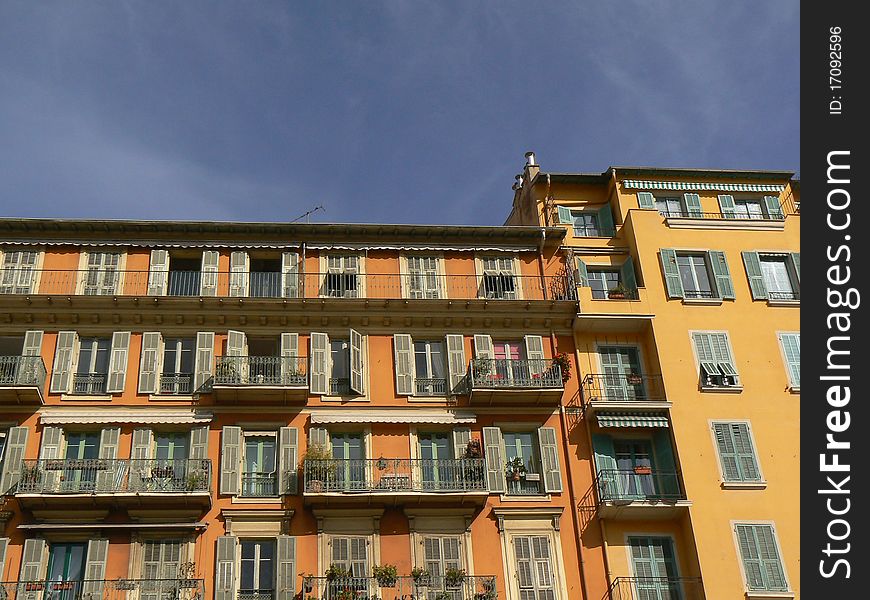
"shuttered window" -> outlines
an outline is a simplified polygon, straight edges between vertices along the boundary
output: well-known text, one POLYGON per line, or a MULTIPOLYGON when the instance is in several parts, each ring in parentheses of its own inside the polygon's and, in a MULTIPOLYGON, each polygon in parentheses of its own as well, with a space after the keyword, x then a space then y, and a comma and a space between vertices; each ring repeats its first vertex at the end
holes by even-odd
POLYGON ((444 577, 448 569, 458 570, 462 568, 460 537, 457 536, 427 536, 422 539, 424 567, 431 577, 429 591, 434 592, 447 592, 447 586, 444 577))
POLYGON ((513 547, 515 555, 516 577, 520 600, 555 600, 556 596, 551 558, 548 537, 535 535, 513 536, 513 547))
MULTIPOLYGON (((156 579, 177 580, 179 573, 179 567, 182 561, 182 541, 169 539, 170 540, 148 540, 143 543, 143 558, 142 579, 156 579)), ((140 590, 139 597, 143 600, 165 600, 165 592, 157 586, 150 586, 140 590)))
POLYGON ((788 373, 789 380, 791 387, 800 388, 800 333, 782 333, 778 336, 781 345, 788 373))
POLYGON ((344 568, 353 577, 364 578, 369 576, 368 543, 366 537, 358 536, 334 536, 331 540, 331 564, 344 568))
POLYGON ((722 469, 723 480, 727 482, 754 482, 761 481, 761 475, 748 424, 744 422, 728 422, 726 423, 714 423, 713 428, 722 469))
POLYGON ((11 251, 3 252, 2 271, 0 271, 0 294, 30 294, 34 292, 37 273, 36 269, 39 256, 38 251, 23 250, 25 251, 11 251))
POLYGON ((787 591, 788 587, 780 557, 776 536, 772 525, 766 524, 737 524, 735 527, 738 549, 742 560, 747 589, 751 591, 787 591))
POLYGON ((86 270, 83 274, 82 293, 86 295, 114 295, 120 292, 119 286, 121 253, 115 252, 87 252, 86 270))
POLYGON ((702 387, 726 387, 739 385, 739 379, 727 334, 723 332, 693 332, 692 338, 699 363, 702 387))

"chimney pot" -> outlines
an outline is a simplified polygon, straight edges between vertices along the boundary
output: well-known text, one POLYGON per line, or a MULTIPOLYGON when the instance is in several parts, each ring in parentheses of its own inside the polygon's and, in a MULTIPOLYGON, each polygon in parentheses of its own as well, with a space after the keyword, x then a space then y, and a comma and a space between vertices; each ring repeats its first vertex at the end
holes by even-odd
POLYGON ((525 153, 526 161, 526 166, 537 166, 535 154, 533 151, 529 151, 525 153))

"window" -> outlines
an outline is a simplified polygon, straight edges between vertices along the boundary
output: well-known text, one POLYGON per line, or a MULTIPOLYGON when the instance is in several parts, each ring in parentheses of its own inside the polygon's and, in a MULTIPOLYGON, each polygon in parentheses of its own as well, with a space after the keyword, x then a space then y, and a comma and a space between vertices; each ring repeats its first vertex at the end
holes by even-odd
POLYGON ((789 377, 790 386, 794 388, 800 388, 800 333, 782 333, 778 335, 789 377))
POLYGON ((665 280, 668 298, 701 299, 735 299, 734 290, 726 255, 721 251, 691 252, 662 248, 659 253, 665 280))
POLYGON ((795 300, 799 298, 796 282, 790 266, 790 259, 784 255, 761 255, 759 259, 764 283, 769 300, 795 300))
POLYGON ((600 232, 597 214, 583 211, 572 211, 573 228, 575 237, 600 237, 600 232))
POLYGON ((742 219, 765 219, 766 217, 763 206, 762 201, 755 199, 735 199, 734 202, 735 208, 734 212, 735 218, 742 219))
POLYGON ((602 369, 605 398, 612 401, 642 400, 646 398, 638 349, 634 347, 621 347, 611 346, 598 348, 602 369))
POLYGON ((415 378, 415 396, 442 396, 446 394, 446 383, 444 341, 419 340, 414 342, 415 378))
POLYGON ((122 254, 117 252, 87 252, 86 270, 84 277, 82 293, 86 295, 113 295, 119 292, 119 271, 122 254))
POLYGON ((524 600, 555 600, 556 596, 548 536, 535 535, 515 535, 512 540, 512 544, 515 555, 516 577, 519 590, 519 599, 524 600))
POLYGON ((450 569, 457 570, 462 569, 460 538, 456 536, 424 536, 423 541, 423 552, 424 568, 430 575, 430 584, 427 588, 428 593, 427 600, 436 598, 440 600, 462 600, 465 596, 462 589, 448 589, 445 577, 446 571, 450 569))
POLYGON ((662 216, 671 217, 681 217, 686 215, 686 211, 685 211, 680 197, 676 196, 655 196, 655 207, 662 216))
POLYGON ((274 540, 241 540, 240 581, 239 600, 253 599, 262 600, 268 600, 272 598, 275 587, 275 558, 276 550, 274 540))
POLYGON ((427 490, 452 489, 459 477, 465 475, 458 470, 459 465, 453 460, 454 448, 453 436, 445 431, 435 433, 418 433, 420 468, 423 488, 427 490))
POLYGON ((785 218, 778 196, 750 197, 735 197, 731 195, 722 194, 718 196, 719 204, 722 218, 727 219, 772 220, 781 220, 785 218))
POLYGON ((77 367, 73 385, 73 394, 105 394, 111 345, 111 338, 80 338, 80 348, 77 367))
POLYGON ((716 296, 712 282, 712 278, 707 266, 706 255, 702 254, 677 254, 677 263, 685 297, 690 298, 713 298, 716 296))
POLYGON ((364 336, 355 330, 350 328, 348 338, 331 339, 328 334, 320 332, 311 332, 310 337, 311 358, 310 363, 310 378, 309 389, 312 394, 331 396, 344 396, 352 394, 363 396, 366 392, 365 382, 366 376, 366 346, 364 336))
MULTIPOLYGON (((73 582, 80 584, 84 578, 84 573, 86 549, 86 544, 82 542, 76 543, 49 543, 49 554, 46 580, 54 582, 73 582)), ((79 590, 73 589, 79 586, 75 586, 67 591, 61 591, 55 596, 46 594, 47 597, 74 598, 79 597, 79 590)), ((62 588, 67 586, 51 586, 55 588, 62 588)))
POLYGON ((681 590, 672 540, 666 537, 628 537, 631 554, 632 565, 638 597, 651 600, 681 600, 683 595, 681 590))
POLYGON ((543 492, 541 477, 540 457, 538 451, 539 445, 534 432, 503 432, 506 463, 511 466, 506 467, 507 483, 507 493, 515 495, 537 495, 543 492))
POLYGON ((323 290, 322 295, 329 297, 352 298, 360 297, 360 258, 355 255, 327 255, 326 260, 326 272, 324 276, 323 290))
POLYGON ((271 258, 262 258, 250 257, 249 262, 250 289, 249 294, 250 297, 270 298, 280 298, 282 295, 282 261, 279 257, 271 258))
POLYGON ((592 290, 592 299, 604 299, 608 298, 608 292, 617 287, 620 283, 620 270, 600 269, 588 269, 588 278, 589 286, 592 290))
POLYGON ((699 362, 702 388, 731 387, 739 385, 739 380, 732 354, 727 334, 723 332, 694 332, 692 336, 697 358, 699 362))
POLYGON ((441 298, 441 277, 439 273, 439 258, 434 256, 407 256, 407 298, 441 298))
POLYGON ((610 204, 595 208, 587 208, 580 210, 574 210, 564 206, 557 207, 560 224, 571 224, 574 237, 610 237, 616 234, 610 204))
POLYGON ((95 490, 97 472, 95 463, 89 463, 99 458, 100 432, 66 432, 65 436, 66 444, 64 470, 61 477, 60 486, 61 491, 72 493, 90 492, 95 490))
POLYGON ((510 257, 483 257, 482 262, 482 272, 481 297, 491 299, 517 299, 517 283, 514 271, 514 259, 510 257))
POLYGON ((756 482, 761 481, 761 475, 751 437, 748 422, 727 422, 725 423, 714 423, 713 428, 722 469, 723 478, 724 482, 756 482))
MULTIPOLYGON (((149 580, 178 580, 179 572, 182 561, 182 541, 169 539, 167 540, 148 540, 143 543, 143 560, 142 579, 149 580)), ((151 585, 143 586, 139 591, 138 597, 142 600, 166 600, 172 596, 168 592, 173 589, 171 585, 166 588, 160 586, 158 581, 151 585)))
POLYGON ((202 260, 199 258, 171 257, 168 267, 168 295, 173 296, 196 296, 200 294, 201 284, 201 272, 202 260))
POLYGON ((363 441, 363 436, 359 433, 345 433, 332 433, 330 438, 332 458, 336 461, 334 473, 330 465, 328 475, 331 480, 329 484, 333 491, 363 490, 367 488, 368 470, 363 441))
MULTIPOLYGON (((358 583, 364 591, 367 585, 366 579, 369 575, 368 541, 366 537, 358 536, 332 536, 331 541, 331 564, 343 568, 351 577, 362 579, 358 583)), ((334 583, 344 589, 349 584, 345 581, 334 583)), ((333 595, 331 597, 339 597, 333 595)))
POLYGON ((192 383, 194 370, 195 344, 195 338, 165 338, 164 343, 163 365, 160 381, 160 394, 190 394, 192 390, 192 383))
POLYGON ((330 395, 346 395, 350 393, 350 361, 349 344, 348 340, 330 339, 330 348, 331 364, 332 368, 329 381, 330 387, 330 395))
POLYGON ((735 525, 735 531, 739 553, 742 561, 744 574, 748 591, 787 591, 788 587, 773 526, 768 524, 756 524, 742 523, 735 525))
POLYGON ((270 497, 278 495, 277 482, 277 446, 275 434, 246 434, 244 450, 244 470, 242 474, 242 482, 241 495, 251 497, 270 497))
POLYGON ((2 272, 0 276, 0 294, 29 294, 34 292, 39 254, 37 251, 3 251, 2 272))

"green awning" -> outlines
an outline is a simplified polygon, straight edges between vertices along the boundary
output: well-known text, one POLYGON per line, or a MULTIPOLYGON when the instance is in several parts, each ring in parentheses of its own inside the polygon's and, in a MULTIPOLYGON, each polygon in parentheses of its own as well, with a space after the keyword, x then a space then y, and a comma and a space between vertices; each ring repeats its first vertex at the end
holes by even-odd
POLYGON ((666 413, 636 413, 614 412, 600 412, 596 414, 599 427, 605 428, 634 427, 666 428, 669 427, 668 419, 666 413))

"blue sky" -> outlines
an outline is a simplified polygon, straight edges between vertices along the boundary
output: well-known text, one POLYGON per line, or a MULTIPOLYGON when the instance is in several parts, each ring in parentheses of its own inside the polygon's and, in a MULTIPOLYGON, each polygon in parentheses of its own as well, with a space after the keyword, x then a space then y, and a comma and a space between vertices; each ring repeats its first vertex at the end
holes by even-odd
POLYGON ((799 13, 797 0, 696 2, 645 1, 571 2, 392 2, 194 1, 43 2, 4 0, 0 5, 0 212, 1 216, 290 221, 319 204, 325 207, 311 221, 473 224, 501 224, 511 208, 513 176, 522 168, 524 151, 535 150, 544 171, 599 172, 611 165, 639 165, 799 170, 799 13))

